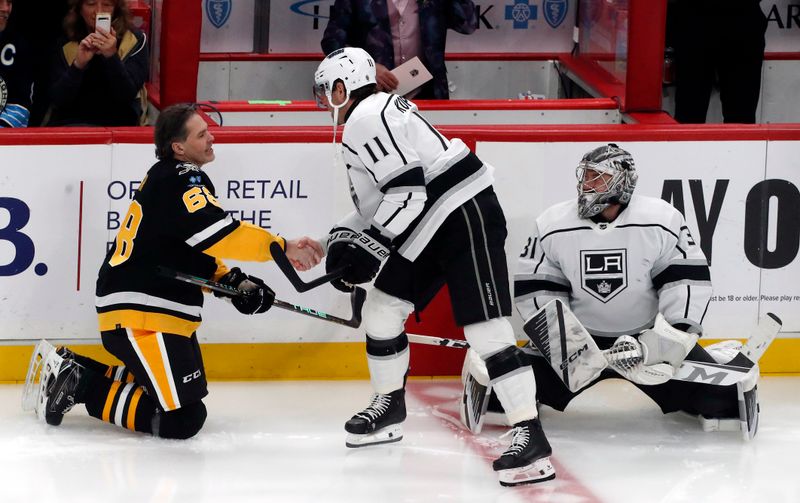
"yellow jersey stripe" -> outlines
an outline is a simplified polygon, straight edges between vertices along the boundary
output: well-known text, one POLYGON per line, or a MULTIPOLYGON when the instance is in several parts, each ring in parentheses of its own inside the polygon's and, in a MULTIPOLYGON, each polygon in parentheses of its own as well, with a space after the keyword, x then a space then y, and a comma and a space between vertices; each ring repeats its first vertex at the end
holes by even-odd
POLYGON ((163 344, 159 344, 158 336, 161 334, 155 332, 135 329, 130 331, 133 334, 132 339, 140 354, 140 358, 147 371, 162 405, 166 412, 177 408, 170 384, 171 376, 167 376, 167 369, 165 365, 165 355, 161 353, 163 344))
POLYGON ((225 258, 246 261, 257 261, 264 262, 272 259, 269 247, 272 242, 279 242, 285 249, 285 239, 274 235, 262 228, 242 221, 238 228, 210 247, 204 250, 206 254, 218 258, 225 258))

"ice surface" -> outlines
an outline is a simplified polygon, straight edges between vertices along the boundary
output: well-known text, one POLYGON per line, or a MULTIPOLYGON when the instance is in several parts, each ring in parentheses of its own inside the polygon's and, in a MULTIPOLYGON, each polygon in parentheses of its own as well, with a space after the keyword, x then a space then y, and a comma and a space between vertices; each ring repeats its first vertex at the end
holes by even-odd
POLYGON ((461 383, 456 380, 412 380, 407 389, 408 417, 402 442, 351 450, 344 446, 343 422, 369 402, 370 388, 367 381, 213 382, 206 402, 210 418, 198 436, 187 441, 167 441, 123 430, 87 416, 82 405, 75 408, 59 427, 48 427, 20 409, 21 385, 0 385, 0 503, 50 501, 166 503, 237 502, 497 502, 609 502, 748 502, 795 503, 800 501, 800 377, 764 377, 759 386, 762 409, 760 431, 754 442, 745 443, 738 432, 703 432, 696 420, 679 414, 662 415, 656 406, 629 384, 618 380, 602 382, 576 399, 565 414, 543 407, 541 418, 553 449, 557 480, 532 486, 501 488, 490 462, 503 451, 507 439, 497 440, 506 429, 487 425, 479 436, 472 436, 441 415, 455 416, 461 383))

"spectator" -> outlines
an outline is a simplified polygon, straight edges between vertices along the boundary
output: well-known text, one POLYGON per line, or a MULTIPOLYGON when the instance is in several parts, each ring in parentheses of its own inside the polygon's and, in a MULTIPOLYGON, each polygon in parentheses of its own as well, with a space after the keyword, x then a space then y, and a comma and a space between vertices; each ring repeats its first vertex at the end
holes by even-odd
POLYGON ((69 0, 39 0, 35 2, 25 1, 17 1, 14 10, 13 26, 18 33, 28 35, 27 39, 31 52, 31 61, 45 63, 32 65, 33 79, 33 91, 29 126, 40 126, 49 106, 50 70, 52 56, 56 51, 56 44, 63 35, 63 22, 70 6, 69 0))
POLYGON ((28 47, 24 39, 18 36, 13 29, 8 27, 12 9, 13 0, 0 0, 0 127, 27 127, 30 115, 32 87, 32 61, 28 47))
POLYGON ((126 0, 71 0, 69 12, 64 20, 66 39, 55 56, 50 93, 51 107, 49 120, 45 119, 48 125, 134 126, 141 124, 146 100, 143 86, 148 77, 149 61, 145 35, 132 27, 126 0), (95 28, 96 13, 112 13, 112 19, 110 32, 95 28))
POLYGON ((764 55, 767 20, 759 5, 760 0, 672 0, 670 6, 668 35, 675 47, 675 66, 676 98, 675 119, 681 123, 705 123, 712 89, 715 79, 719 85, 724 123, 755 123, 761 83, 761 72, 764 55))
POLYGON ((323 52, 328 55, 335 50, 347 46, 359 47, 366 50, 374 59, 377 65, 377 82, 379 91, 392 92, 399 83, 390 70, 417 55, 433 76, 432 80, 406 96, 417 99, 449 99, 448 83, 444 58, 447 30, 451 29, 464 34, 471 34, 477 27, 476 7, 471 0, 389 0, 374 2, 367 0, 336 0, 321 43, 323 52))

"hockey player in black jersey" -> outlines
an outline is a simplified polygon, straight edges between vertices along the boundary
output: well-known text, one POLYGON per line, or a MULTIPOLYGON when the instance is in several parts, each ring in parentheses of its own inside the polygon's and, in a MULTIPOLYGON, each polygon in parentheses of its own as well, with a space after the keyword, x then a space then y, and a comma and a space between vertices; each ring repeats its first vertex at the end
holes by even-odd
POLYGON ((549 459, 551 450, 540 425, 534 397, 536 389, 534 376, 516 342, 509 320, 511 305, 504 248, 507 233, 504 215, 493 189, 493 168, 476 157, 460 139, 446 139, 418 113, 416 105, 400 96, 376 91, 375 63, 363 49, 349 47, 332 52, 320 64, 315 74, 315 93, 319 106, 329 109, 334 120, 334 143, 338 126, 343 126, 340 155, 346 168, 355 211, 336 225, 327 240, 327 270, 348 266, 343 277, 333 285, 345 292, 378 276, 364 306, 363 319, 366 332, 366 351, 374 393, 369 406, 345 423, 348 448, 401 440, 402 424, 406 416, 404 382, 409 364, 409 344, 403 326, 411 311, 422 310, 445 283, 449 288, 454 317, 486 366, 514 431, 510 448, 493 464, 503 485, 537 482, 556 477, 549 459))
MULTIPOLYGON (((576 395, 601 380, 614 377, 627 379, 659 405, 663 412, 683 411, 699 417, 705 429, 741 429, 748 439, 756 433, 758 414, 756 388, 759 372, 757 361, 765 346, 743 358, 739 341, 724 341, 704 348, 697 344, 712 293, 710 269, 699 244, 694 240, 681 213, 662 199, 633 194, 638 177, 631 154, 613 143, 588 151, 577 168, 578 197, 550 207, 532 222, 532 231, 521 253, 514 279, 514 300, 525 323, 525 333, 534 333, 537 315, 552 299, 559 299, 575 316, 601 350, 611 349, 598 365, 581 363, 573 365, 584 374, 585 384, 574 390, 564 379, 563 367, 554 372, 549 359, 534 348, 528 348, 538 385, 537 400, 562 412, 576 395), (752 367, 740 383, 722 386, 706 382, 689 382, 672 379, 686 357, 690 360, 724 365, 736 358, 752 367)), ((465 387, 474 382, 489 385, 479 359, 470 354, 465 362, 465 387)), ((480 404, 474 404, 472 410, 486 410, 480 404)), ((501 409, 491 401, 489 411, 501 409)), ((464 392, 465 402, 471 393, 464 392)))
POLYGON ((286 240, 256 226, 233 219, 218 203, 212 182, 202 167, 214 159, 213 136, 194 105, 182 104, 163 109, 154 128, 157 162, 147 173, 136 192, 114 242, 100 269, 96 290, 96 308, 104 348, 123 362, 124 366, 108 366, 64 348, 49 353, 41 380, 44 384, 40 413, 50 425, 60 425, 64 414, 76 403, 85 403, 89 415, 122 427, 166 438, 190 438, 203 427, 207 411, 201 399, 207 394, 206 376, 196 332, 201 322, 202 288, 159 275, 159 266, 210 279, 250 293, 231 299, 235 309, 247 315, 266 312, 275 300, 274 292, 260 279, 243 273, 239 268, 228 269, 221 260, 270 261, 269 244, 279 242, 297 270, 305 270, 319 263, 323 253, 318 243, 311 239, 286 240))
POLYGON ((33 56, 26 39, 21 31, 8 26, 14 3, 10 0, 0 0, 0 128, 8 128, 27 127, 30 118, 31 98, 33 90, 33 56))

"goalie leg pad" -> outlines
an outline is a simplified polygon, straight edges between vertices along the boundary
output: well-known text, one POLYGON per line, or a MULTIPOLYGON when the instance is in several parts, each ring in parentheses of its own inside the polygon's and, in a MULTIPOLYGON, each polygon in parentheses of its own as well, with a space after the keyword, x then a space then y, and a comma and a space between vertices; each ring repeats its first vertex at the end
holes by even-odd
POLYGON ((748 374, 747 378, 737 383, 736 384, 739 407, 739 417, 741 425, 742 438, 746 441, 752 440, 757 432, 759 419, 760 407, 757 390, 757 384, 760 374, 759 364, 755 364, 748 374))
POLYGON ((594 340, 566 305, 561 300, 555 299, 548 303, 526 322, 523 328, 526 334, 571 392, 576 392, 595 381, 608 364, 594 340))
POLYGON ((492 390, 488 373, 485 364, 474 350, 468 349, 462 370, 463 393, 459 409, 461 423, 472 433, 477 434, 481 431, 492 390))
POLYGON ((369 293, 363 309, 363 320, 367 335, 367 357, 371 380, 374 390, 379 393, 386 394, 403 387, 405 377, 410 361, 410 355, 407 336, 404 331, 404 325, 405 321, 413 309, 413 305, 399 298, 387 294, 378 289, 372 289, 369 293))

